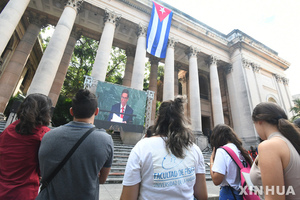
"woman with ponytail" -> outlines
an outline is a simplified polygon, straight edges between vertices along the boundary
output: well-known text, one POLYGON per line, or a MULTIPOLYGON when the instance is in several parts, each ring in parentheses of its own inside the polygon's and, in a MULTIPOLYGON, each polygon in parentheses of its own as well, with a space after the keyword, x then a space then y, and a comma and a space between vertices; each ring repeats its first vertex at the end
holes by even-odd
POLYGON ((193 142, 193 133, 188 127, 188 123, 184 116, 183 98, 176 98, 175 100, 166 101, 161 104, 158 117, 153 129, 152 137, 143 139, 138 142, 131 152, 128 160, 123 181, 123 190, 121 196, 121 200, 146 199, 170 199, 174 200, 179 199, 193 200, 195 196, 198 200, 207 199, 207 191, 206 187, 204 159, 201 150, 193 142))
POLYGON ((249 155, 246 150, 242 147, 242 143, 241 141, 231 127, 225 124, 219 124, 213 129, 212 134, 210 139, 213 150, 210 160, 210 171, 213 182, 215 185, 219 185, 221 187, 219 199, 222 200, 241 200, 244 198, 240 194, 240 188, 241 184, 240 171, 238 167, 234 161, 228 153, 221 147, 225 146, 231 149, 243 163, 247 162, 251 167, 252 161, 249 155))
POLYGON ((260 103, 254 108, 252 117, 256 130, 260 137, 264 141, 259 144, 258 149, 258 156, 251 168, 250 175, 253 184, 257 186, 263 186, 265 200, 282 200, 286 199, 289 200, 300 199, 300 134, 299 129, 293 124, 289 122, 286 113, 281 107, 274 103, 260 103))

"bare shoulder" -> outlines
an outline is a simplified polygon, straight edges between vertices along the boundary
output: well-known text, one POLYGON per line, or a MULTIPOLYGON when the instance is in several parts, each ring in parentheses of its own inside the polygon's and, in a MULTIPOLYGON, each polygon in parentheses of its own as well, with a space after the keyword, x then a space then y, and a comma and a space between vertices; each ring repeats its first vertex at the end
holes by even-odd
POLYGON ((272 150, 273 151, 282 151, 282 149, 288 149, 288 147, 285 141, 284 141, 278 137, 273 137, 272 139, 263 141, 263 142, 259 144, 258 149, 258 151, 272 150))
POLYGON ((284 141, 278 137, 273 137, 272 139, 264 141, 258 146, 258 153, 259 153, 261 160, 260 158, 259 162, 269 161, 267 160, 276 161, 281 161, 283 164, 284 168, 288 165, 289 161, 290 154, 288 146, 285 141, 284 141))

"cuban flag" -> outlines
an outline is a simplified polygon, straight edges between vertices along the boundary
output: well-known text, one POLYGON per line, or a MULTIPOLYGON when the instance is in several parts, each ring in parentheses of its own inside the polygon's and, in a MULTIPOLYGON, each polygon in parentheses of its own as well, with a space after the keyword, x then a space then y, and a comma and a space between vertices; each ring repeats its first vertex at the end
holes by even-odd
POLYGON ((147 35, 147 45, 146 43, 147 52, 157 57, 161 58, 165 58, 168 43, 168 39, 170 30, 173 13, 172 11, 154 2, 153 3, 153 10, 152 8, 151 18, 148 26, 147 35))

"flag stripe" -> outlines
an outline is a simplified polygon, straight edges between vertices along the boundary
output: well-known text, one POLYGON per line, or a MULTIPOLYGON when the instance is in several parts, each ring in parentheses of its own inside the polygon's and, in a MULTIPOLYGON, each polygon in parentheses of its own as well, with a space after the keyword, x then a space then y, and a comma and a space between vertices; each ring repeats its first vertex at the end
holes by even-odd
POLYGON ((153 2, 153 6, 151 18, 148 26, 147 35, 147 41, 146 48, 147 52, 157 57, 161 58, 165 58, 168 42, 169 33, 170 29, 173 12, 172 11, 161 21, 160 22, 159 14, 153 2))
POLYGON ((158 37, 158 33, 157 35, 159 42, 158 40, 158 45, 156 49, 155 56, 157 57, 161 57, 162 49, 163 51, 163 46, 165 42, 165 39, 167 38, 164 37, 166 33, 166 29, 169 17, 169 14, 163 21, 161 29, 159 36, 158 37))
POLYGON ((151 17, 148 28, 147 33, 147 52, 151 53, 152 46, 154 41, 157 27, 157 25, 159 21, 158 15, 156 11, 155 10, 154 8, 152 11, 152 16, 154 17, 151 17))

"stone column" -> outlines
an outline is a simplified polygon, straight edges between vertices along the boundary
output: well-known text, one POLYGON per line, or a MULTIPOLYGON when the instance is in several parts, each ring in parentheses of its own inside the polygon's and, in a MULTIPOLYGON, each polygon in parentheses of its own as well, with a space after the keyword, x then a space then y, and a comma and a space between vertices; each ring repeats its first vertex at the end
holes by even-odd
POLYGON ((137 44, 135 57, 134 62, 132 78, 131 87, 138 90, 143 90, 144 72, 145 68, 146 50, 146 39, 147 27, 141 24, 139 24, 138 29, 137 36, 138 34, 138 39, 137 44))
POLYGON ((83 1, 81 0, 68 0, 68 1, 60 18, 54 32, 52 37, 46 49, 38 67, 27 94, 38 93, 44 94, 48 96, 60 63, 70 35, 77 14, 77 10, 83 1))
POLYGON ((287 113, 288 114, 288 118, 291 118, 294 114, 289 110, 293 107, 293 103, 291 98, 290 98, 291 96, 288 85, 289 84, 289 80, 287 78, 283 77, 282 76, 282 80, 284 87, 287 98, 289 108, 290 108, 287 113))
POLYGON ((280 104, 285 111, 286 111, 284 101, 282 95, 281 89, 279 84, 280 84, 282 80, 280 75, 274 73, 273 76, 274 77, 276 81, 275 86, 276 84, 276 88, 278 95, 280 103, 280 104))
POLYGON ((113 11, 106 9, 105 12, 104 22, 105 22, 104 28, 102 34, 97 52, 91 75, 94 79, 101 81, 105 81, 107 69, 113 41, 115 29, 121 17, 121 15, 117 14, 113 11))
POLYGON ((202 132, 201 111, 200 94, 199 79, 198 68, 197 59, 197 55, 200 51, 198 49, 192 46, 191 46, 188 53, 189 59, 189 84, 190 114, 192 129, 193 131, 197 133, 201 133, 202 132))
POLYGON ((131 82, 133 67, 134 59, 135 49, 134 51, 133 47, 127 47, 126 52, 127 60, 125 69, 125 73, 123 79, 123 85, 129 87, 131 86, 131 82))
POLYGON ((174 73, 174 95, 175 97, 179 95, 179 83, 178 76, 179 70, 178 66, 179 66, 178 64, 175 68, 174 73))
POLYGON ((280 95, 282 102, 282 106, 286 113, 288 114, 290 110, 289 105, 288 98, 286 94, 285 89, 283 84, 283 80, 285 80, 284 77, 283 77, 279 75, 275 75, 277 82, 279 90, 279 94, 277 95, 280 95))
POLYGON ((25 65, 26 65, 28 59, 36 40, 41 28, 43 24, 46 24, 46 19, 30 13, 30 18, 29 16, 30 24, 25 33, 19 43, 9 63, 3 72, 0 81, 0 113, 4 112, 5 108, 17 85, 25 65))
POLYGON ((173 38, 170 38, 168 42, 168 44, 165 61, 164 72, 164 76, 163 95, 163 101, 170 100, 174 100, 174 47, 177 42, 178 41, 173 38))
POLYGON ((228 68, 228 73, 226 77, 227 81, 228 92, 230 100, 231 111, 233 123, 233 126, 235 131, 243 142, 243 144, 247 149, 251 145, 257 145, 255 130, 251 117, 253 109, 251 109, 249 92, 247 87, 246 80, 243 63, 243 57, 242 52, 239 45, 234 45, 236 46, 231 47, 231 61, 232 67, 228 68))
POLYGON ((14 31, 20 20, 28 5, 30 1, 31 0, 21 0, 23 1, 17 0, 10 0, 2 11, 0 15, 0 39, 1 37, 0 44, 0 55, 2 54, 14 31))
POLYGON ((157 84, 158 68, 158 64, 160 59, 156 57, 151 55, 149 59, 151 63, 150 79, 149 84, 149 90, 154 91, 154 99, 152 101, 151 121, 151 125, 153 125, 155 121, 156 108, 157 92, 157 84))
MULTIPOLYGON (((185 71, 181 71, 180 78, 181 83, 182 87, 182 94, 184 97, 185 95, 187 99, 188 96, 188 87, 187 78, 186 76, 187 72, 185 71)), ((184 104, 184 114, 187 118, 189 116, 188 109, 188 103, 190 102, 184 104)))
POLYGON ((81 34, 81 32, 74 30, 72 31, 65 50, 62 58, 57 72, 53 83, 49 93, 49 98, 51 98, 53 105, 53 107, 55 107, 57 103, 61 89, 63 85, 68 69, 72 56, 77 40, 80 38, 81 34))
POLYGON ((211 55, 210 58, 210 82, 211 88, 212 108, 213 112, 214 126, 215 126, 219 124, 224 124, 224 117, 222 104, 222 100, 220 88, 220 84, 218 75, 217 64, 218 58, 215 56, 211 55))
POLYGON ((253 72, 256 85, 258 93, 258 97, 259 103, 262 102, 263 86, 262 82, 261 84, 262 79, 260 75, 260 71, 261 67, 259 65, 252 63, 252 68, 253 72))

